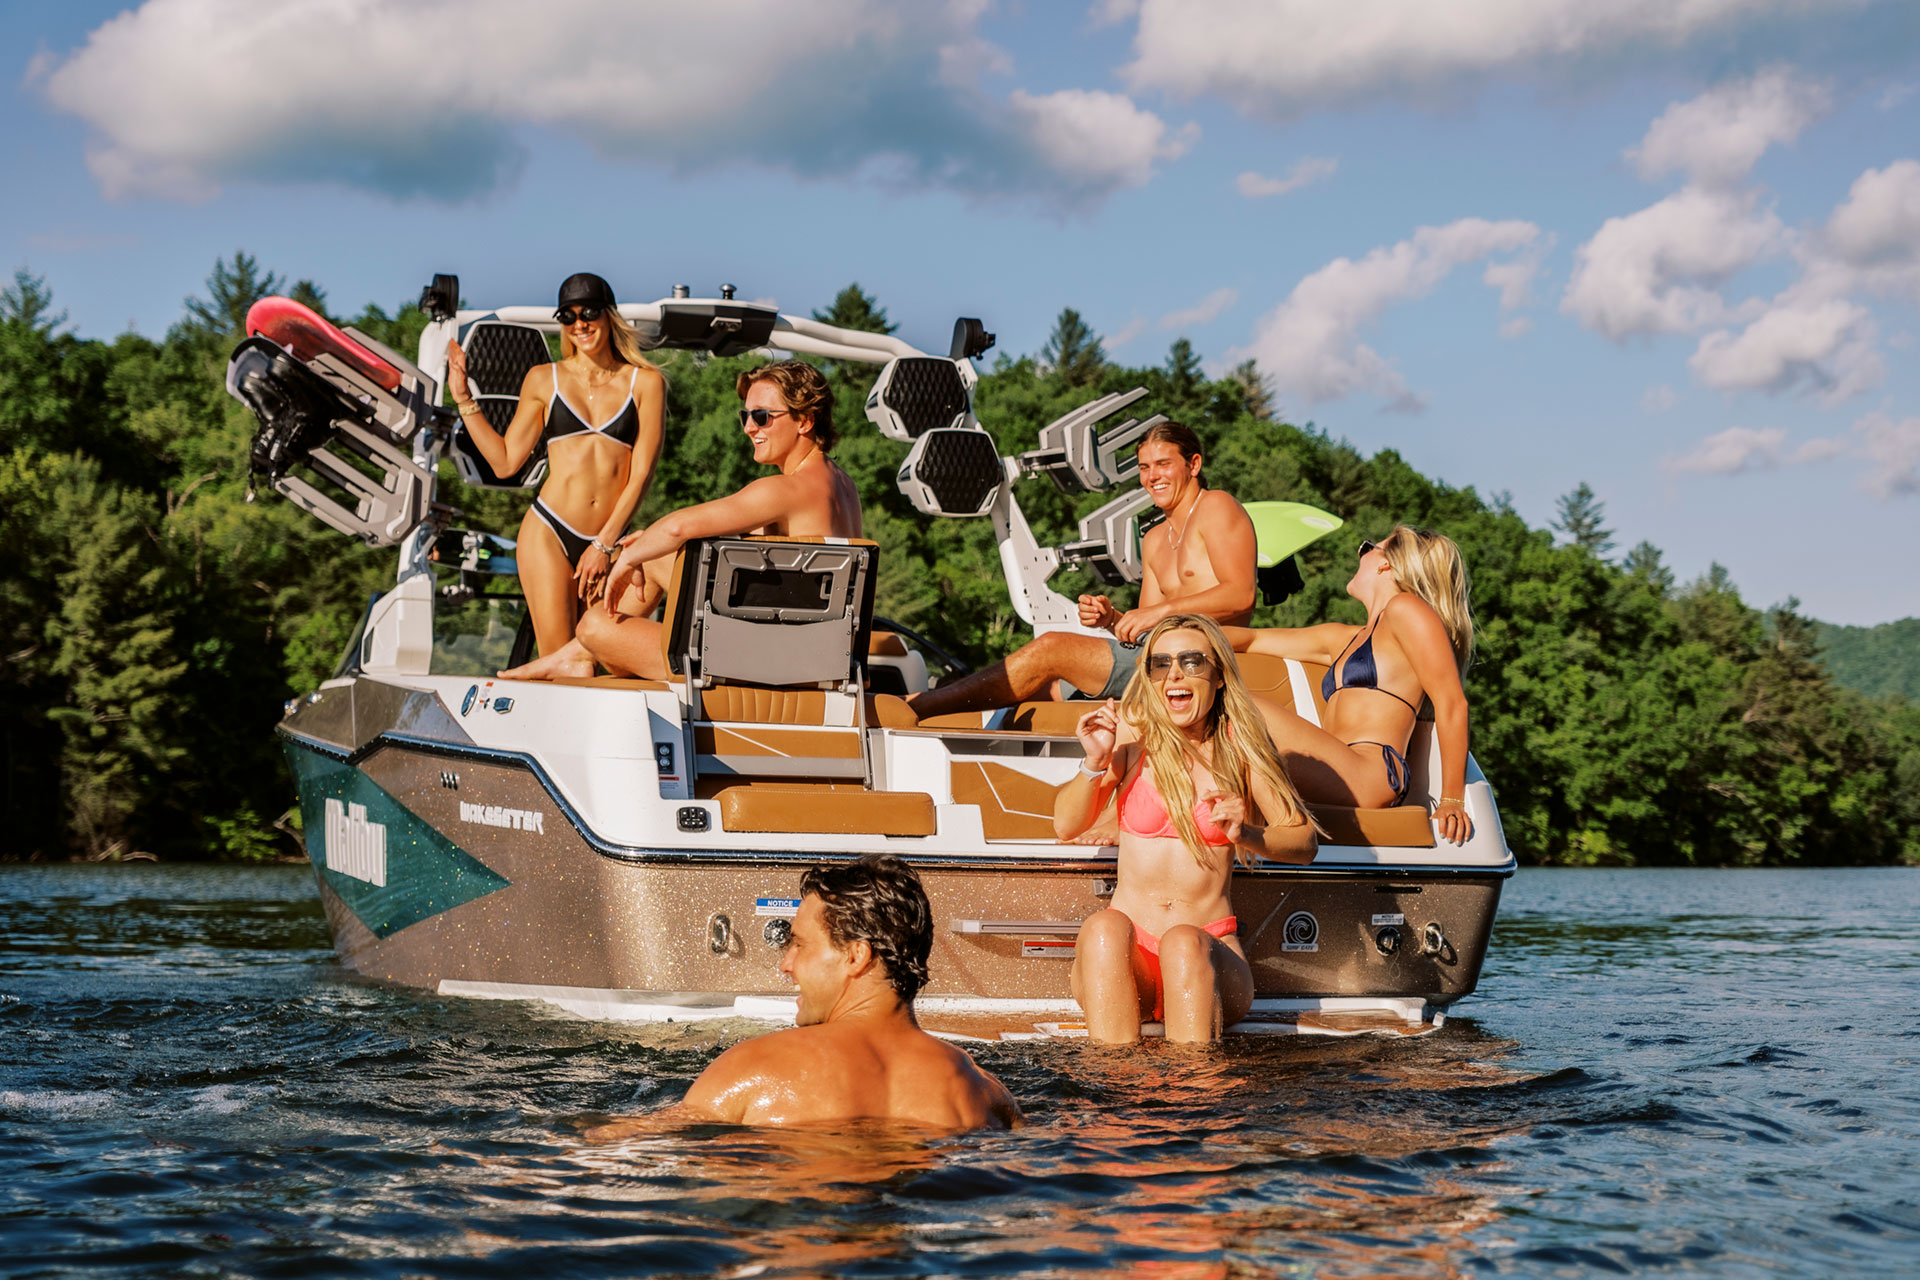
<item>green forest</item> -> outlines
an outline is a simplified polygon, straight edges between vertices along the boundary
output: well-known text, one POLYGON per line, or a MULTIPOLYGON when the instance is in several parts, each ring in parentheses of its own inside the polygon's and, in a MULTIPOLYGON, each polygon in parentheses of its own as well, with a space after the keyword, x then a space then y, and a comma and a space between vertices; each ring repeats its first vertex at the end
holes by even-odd
MULTIPOLYGON (((223 389, 225 360, 256 297, 284 292, 411 355, 426 319, 413 305, 340 311, 313 281, 286 282, 239 253, 220 263, 162 341, 129 332, 106 342, 72 334, 46 281, 22 269, 0 293, 0 529, 11 552, 0 571, 5 803, 0 858, 279 858, 297 851, 291 787, 273 731, 285 700, 329 676, 370 595, 390 586, 396 558, 335 534, 268 490, 250 501, 246 459, 254 421, 223 389)), ((1890 690, 1875 698, 1839 683, 1822 659, 1822 627, 1789 603, 1769 610, 1748 606, 1723 568, 1681 583, 1648 543, 1617 553, 1599 499, 1583 485, 1563 498, 1553 528, 1530 528, 1505 497, 1430 481, 1389 449, 1367 458, 1325 430, 1281 421, 1255 365, 1211 380, 1184 338, 1153 368, 1117 366, 1078 315, 1064 310, 1041 353, 995 356, 979 382, 976 411, 1006 454, 1032 448, 1044 423, 1097 394, 1146 386, 1149 408, 1194 426, 1209 445, 1206 481, 1245 500, 1303 500, 1340 514, 1349 528, 1301 554, 1305 590, 1255 617, 1260 625, 1362 620, 1344 591, 1355 540, 1406 522, 1438 529, 1459 541, 1473 574, 1479 653, 1468 678, 1475 753, 1496 789, 1509 842, 1522 863, 1588 865, 1759 865, 1920 862, 1920 708, 1890 690)), ((867 428, 859 413, 876 367, 834 366, 842 439, 834 454, 865 494, 867 531, 882 547, 877 609, 978 663, 1027 639, 1007 600, 988 521, 920 518, 892 483, 905 447, 867 428)), ((736 360, 664 359, 671 386, 666 453, 638 520, 736 489, 754 470, 734 418, 736 360)), ((529 495, 465 490, 447 469, 441 499, 465 510, 465 525, 512 535, 529 495)), ((1069 500, 1035 478, 1020 493, 1040 538, 1065 541, 1077 516, 1111 494, 1069 500)), ((890 330, 883 306, 853 285, 820 318, 872 330, 890 330)))
POLYGON ((1838 683, 1878 698, 1896 694, 1911 702, 1920 702, 1920 618, 1907 618, 1870 627, 1848 626, 1820 622, 1817 638, 1822 650, 1822 659, 1838 683))

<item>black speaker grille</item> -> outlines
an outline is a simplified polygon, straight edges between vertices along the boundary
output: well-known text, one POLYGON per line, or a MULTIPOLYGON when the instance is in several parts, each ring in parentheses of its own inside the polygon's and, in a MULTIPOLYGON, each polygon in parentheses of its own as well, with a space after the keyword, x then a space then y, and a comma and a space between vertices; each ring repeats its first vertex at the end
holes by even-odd
POLYGON ((978 512, 1003 479, 1003 467, 995 443, 986 433, 970 429, 943 429, 930 435, 914 474, 931 491, 944 513, 970 514, 978 512))
POLYGON ((928 430, 950 427, 967 407, 966 389, 957 366, 951 361, 930 357, 906 357, 898 359, 888 386, 881 401, 899 416, 911 439, 917 439, 928 430))
MULTIPOLYGON (((476 393, 517 397, 527 373, 533 368, 552 362, 552 357, 542 332, 530 327, 496 322, 481 322, 471 327, 465 344, 470 382, 476 393)), ((488 413, 489 422, 494 422, 493 415, 488 413)))

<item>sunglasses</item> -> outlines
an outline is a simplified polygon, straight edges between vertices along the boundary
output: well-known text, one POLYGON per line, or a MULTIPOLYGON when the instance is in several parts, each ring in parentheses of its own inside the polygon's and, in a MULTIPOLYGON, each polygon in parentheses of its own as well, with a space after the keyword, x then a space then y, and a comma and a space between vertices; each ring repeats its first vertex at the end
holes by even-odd
POLYGON ((739 410, 739 421, 742 428, 750 421, 758 427, 765 427, 775 418, 782 416, 795 416, 791 410, 771 410, 763 408, 739 410))
POLYGON ((1358 550, 1358 554, 1361 558, 1378 548, 1378 544, 1370 540, 1362 540, 1359 544, 1358 550))
POLYGON ((1213 659, 1207 652, 1196 650, 1185 650, 1175 654, 1151 654, 1146 661, 1146 672, 1149 680, 1157 683, 1165 680, 1176 662, 1184 676, 1195 678, 1212 678, 1217 670, 1213 659))
POLYGON ((555 311, 554 317, 562 326, 573 324, 577 318, 580 322, 590 323, 599 319, 606 312, 603 306, 590 304, 577 307, 561 307, 555 311))

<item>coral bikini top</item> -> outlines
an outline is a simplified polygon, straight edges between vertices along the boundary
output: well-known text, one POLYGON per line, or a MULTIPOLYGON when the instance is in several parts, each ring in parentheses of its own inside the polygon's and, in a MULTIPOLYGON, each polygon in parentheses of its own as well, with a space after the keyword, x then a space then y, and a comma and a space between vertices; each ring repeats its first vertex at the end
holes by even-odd
MULTIPOLYGON (((1164 800, 1156 785, 1146 777, 1149 767, 1144 762, 1120 794, 1117 808, 1119 825, 1124 832, 1145 838, 1179 837, 1164 800)), ((1199 836, 1205 845, 1213 847, 1225 846, 1231 843, 1228 837, 1211 819, 1211 802, 1199 799, 1193 806, 1193 817, 1199 836)))

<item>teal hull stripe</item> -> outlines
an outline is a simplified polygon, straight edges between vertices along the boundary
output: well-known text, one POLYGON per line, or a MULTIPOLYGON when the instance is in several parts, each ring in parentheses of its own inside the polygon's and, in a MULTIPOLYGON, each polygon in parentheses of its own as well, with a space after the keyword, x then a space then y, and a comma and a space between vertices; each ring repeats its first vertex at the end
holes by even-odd
POLYGON ((510 883, 453 843, 353 766, 289 741, 285 748, 297 782, 308 853, 319 876, 375 936, 383 939, 416 923, 504 888, 510 883))

